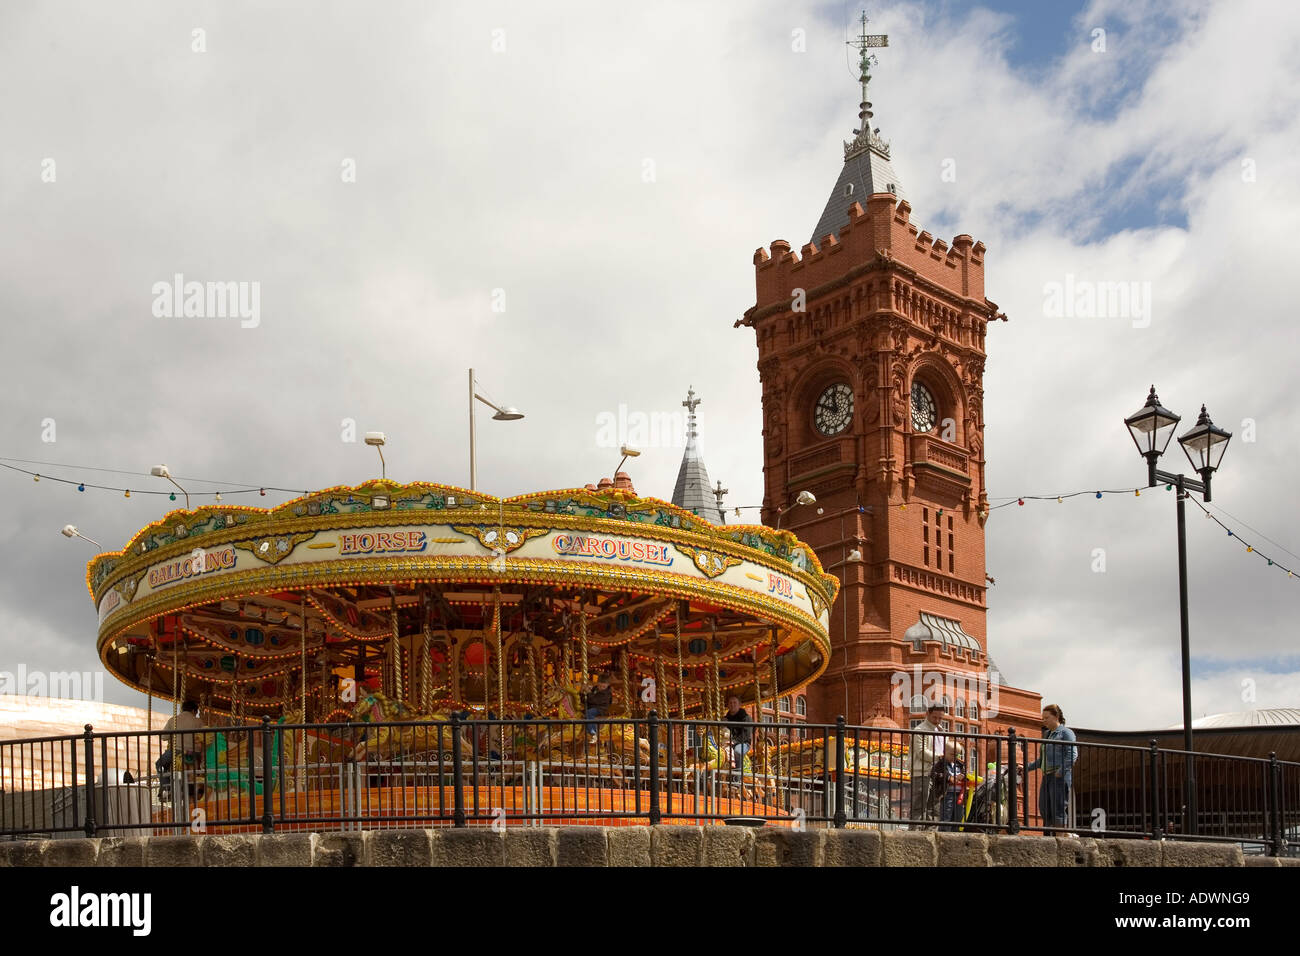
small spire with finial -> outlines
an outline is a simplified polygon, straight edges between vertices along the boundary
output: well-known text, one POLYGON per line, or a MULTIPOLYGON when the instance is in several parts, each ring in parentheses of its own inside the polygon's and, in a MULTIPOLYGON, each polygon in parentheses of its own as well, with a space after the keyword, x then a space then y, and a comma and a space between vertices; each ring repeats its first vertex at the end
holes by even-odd
POLYGON ((870 49, 888 47, 888 35, 867 34, 868 19, 864 10, 860 18, 861 30, 859 37, 847 41, 847 45, 858 48, 860 56, 859 64, 860 72, 861 98, 859 116, 859 128, 854 130, 855 138, 851 143, 846 144, 846 155, 869 146, 874 146, 888 156, 888 147, 871 127, 871 121, 873 116, 872 105, 868 98, 868 85, 871 78, 869 68, 877 62, 875 55, 866 52, 870 49))
POLYGON ((688 398, 680 404, 688 409, 688 437, 693 439, 697 436, 695 414, 695 409, 703 401, 695 397, 692 384, 688 389, 688 398))

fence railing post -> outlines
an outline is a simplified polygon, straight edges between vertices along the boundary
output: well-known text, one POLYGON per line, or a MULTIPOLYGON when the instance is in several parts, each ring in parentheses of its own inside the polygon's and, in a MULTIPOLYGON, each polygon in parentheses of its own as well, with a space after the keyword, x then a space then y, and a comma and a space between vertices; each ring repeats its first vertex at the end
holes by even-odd
POLYGON ((1160 806, 1158 783, 1158 745, 1156 739, 1152 738, 1149 742, 1150 754, 1150 767, 1148 783, 1149 789, 1149 800, 1151 808, 1151 839, 1156 840, 1162 839, 1162 829, 1159 822, 1160 806))
MULTIPOLYGON (((272 754, 272 743, 270 729, 270 719, 268 715, 262 715, 262 833, 267 834, 273 833, 273 815, 271 810, 273 769, 272 754)), ((250 780, 250 792, 255 792, 255 787, 250 780)))
POLYGON ((839 828, 844 828, 846 824, 845 803, 845 739, 846 721, 844 715, 838 715, 836 726, 835 758, 836 764, 835 782, 834 827, 839 828))
POLYGON ((1277 757, 1276 752, 1270 752, 1269 759, 1269 802, 1272 808, 1271 823, 1272 846, 1270 856, 1281 856, 1284 850, 1283 829, 1282 823, 1283 813, 1280 782, 1281 770, 1277 757))
POLYGON ((451 718, 451 738, 453 765, 453 826, 458 827, 465 827, 466 823, 462 777, 463 773, 463 760, 461 750, 461 723, 459 715, 453 711, 451 718))
POLYGON ((1017 737, 1014 728, 1008 728, 1008 771, 1009 775, 1007 825, 1008 833, 1012 835, 1020 833, 1020 817, 1018 797, 1018 758, 1016 745, 1017 737))
POLYGON ((658 825, 661 821, 659 771, 659 719, 657 715, 657 711, 652 709, 648 715, 648 740, 650 748, 650 786, 648 820, 650 825, 658 825))
MULTIPOLYGON (((86 788, 86 810, 84 826, 84 832, 87 837, 94 837, 96 830, 95 807, 93 739, 92 740, 93 726, 87 722, 84 726, 84 733, 86 788)), ((74 781, 74 795, 75 793, 75 779, 74 781)))

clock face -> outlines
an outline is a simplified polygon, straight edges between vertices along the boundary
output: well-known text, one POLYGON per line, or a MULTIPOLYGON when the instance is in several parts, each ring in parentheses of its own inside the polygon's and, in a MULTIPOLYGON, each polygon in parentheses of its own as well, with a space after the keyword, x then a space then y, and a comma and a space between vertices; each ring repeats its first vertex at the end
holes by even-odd
POLYGON ((911 414, 913 430, 919 433, 929 432, 934 428, 937 420, 937 406, 931 393, 920 382, 914 382, 911 391, 911 414))
POLYGON ((823 435, 832 436, 840 433, 847 429, 852 419, 854 408, 853 392, 850 386, 842 382, 828 387, 817 400, 814 415, 814 422, 817 429, 823 435))

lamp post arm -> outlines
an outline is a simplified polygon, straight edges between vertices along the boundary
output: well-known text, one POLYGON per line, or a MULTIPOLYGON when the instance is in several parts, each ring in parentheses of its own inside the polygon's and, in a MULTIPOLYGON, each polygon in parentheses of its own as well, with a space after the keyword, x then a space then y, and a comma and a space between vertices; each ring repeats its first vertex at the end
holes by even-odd
POLYGON ((190 499, 187 491, 182 487, 168 473, 167 478, 179 491, 180 489, 185 497, 186 505, 186 509, 190 510, 190 499))
POLYGON ((1174 474, 1155 469, 1154 474, 1158 481, 1153 483, 1164 482, 1184 489, 1199 492, 1208 502, 1209 498, 1209 487, 1208 483, 1189 478, 1180 474, 1174 474))

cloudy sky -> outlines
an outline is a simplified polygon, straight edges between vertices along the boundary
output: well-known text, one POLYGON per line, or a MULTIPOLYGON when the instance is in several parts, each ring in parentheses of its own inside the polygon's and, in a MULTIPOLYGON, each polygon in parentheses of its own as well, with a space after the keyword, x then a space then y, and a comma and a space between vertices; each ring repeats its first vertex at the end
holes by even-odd
MULTIPOLYGON (((777 238, 806 242, 837 175, 859 98, 844 44, 856 7, 777 0, 747 3, 4 3, 0 16, 0 458, 49 475, 157 491, 148 467, 163 461, 196 492, 221 488, 203 479, 307 490, 376 476, 373 450, 344 440, 343 420, 386 432, 392 477, 467 483, 466 369, 474 365, 488 393, 527 412, 523 422, 479 422, 479 487, 502 494, 582 484, 609 472, 618 460, 600 425, 611 417, 676 413, 689 384, 698 390, 705 460, 739 505, 761 501, 760 397, 753 332, 732 325, 754 301, 752 250, 777 238), (257 321, 162 315, 153 287, 174 278, 260 284, 257 321)), ((1120 420, 1141 405, 1149 385, 1190 424, 1201 404, 1234 433, 1210 506, 1266 554, 1300 571, 1297 447, 1294 227, 1300 205, 1300 11, 1280 2, 999 2, 873 4, 871 29, 890 34, 871 88, 876 116, 920 226, 945 239, 965 231, 988 245, 987 293, 1011 318, 989 331, 986 385, 988 481, 994 498, 1133 486, 1145 473, 1120 420), (1151 299, 1147 316, 1053 316, 1045 289, 1073 282, 1131 282, 1151 299)), ((1157 489, 1141 495, 1030 503, 996 510, 988 525, 990 648, 1009 680, 1062 704, 1072 724, 1105 728, 1164 727, 1180 720, 1174 501, 1157 489)), ((113 548, 171 505, 165 497, 76 489, 0 469, 7 519, 0 526, 0 669, 94 669, 94 615, 82 581, 91 546, 57 535, 66 522, 113 548)), ((1190 509, 1189 532, 1195 713, 1300 704, 1299 586, 1190 509)), ((669 497, 681 453, 668 432, 650 436, 632 474, 640 492, 669 497)), ((143 702, 109 679, 110 701, 143 702)))

